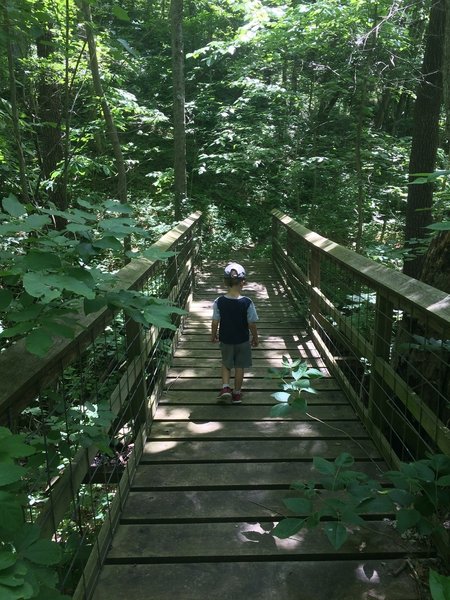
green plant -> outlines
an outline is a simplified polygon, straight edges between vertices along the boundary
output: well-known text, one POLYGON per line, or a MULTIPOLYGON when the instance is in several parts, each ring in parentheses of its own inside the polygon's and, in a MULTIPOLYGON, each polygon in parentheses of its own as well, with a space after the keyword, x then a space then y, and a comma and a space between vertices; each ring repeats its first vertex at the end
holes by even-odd
POLYGON ((447 577, 438 573, 432 569, 430 569, 429 574, 429 584, 431 595, 433 600, 450 600, 450 577, 447 577))
POLYGON ((307 402, 302 393, 309 393, 314 394, 318 392, 311 386, 311 380, 320 378, 324 375, 318 370, 310 367, 300 359, 292 360, 287 356, 282 356, 282 368, 272 368, 268 370, 272 376, 281 380, 280 387, 282 391, 271 394, 279 404, 271 408, 271 416, 285 416, 293 409, 307 411, 307 402))
MULTIPOLYGON (((104 264, 124 258, 124 239, 148 240, 149 235, 143 228, 137 227, 129 207, 112 200, 93 205, 83 199, 78 201, 79 207, 62 211, 55 208, 39 208, 23 205, 11 194, 2 201, 3 210, 0 214, 0 233, 5 241, 0 246, 0 339, 9 343, 19 337, 26 337, 26 348, 31 352, 43 357, 52 346, 56 336, 72 339, 79 328, 79 312, 82 307, 86 316, 106 306, 124 311, 126 315, 146 326, 154 325, 174 329, 169 315, 184 311, 164 300, 133 290, 113 290, 114 276, 104 264), (52 227, 52 220, 59 220, 62 224, 59 230, 52 227), (16 243, 21 243, 18 253, 16 243)), ((139 253, 129 252, 125 253, 130 258, 141 256, 154 260, 172 256, 174 252, 160 252, 152 247, 139 253)))
POLYGON ((40 528, 35 524, 25 522, 23 509, 26 504, 26 478, 29 470, 25 465, 27 458, 36 453, 34 448, 25 443, 23 435, 14 435, 6 428, 0 427, 0 499, 2 506, 0 513, 0 598, 7 600, 26 600, 30 599, 47 600, 68 600, 68 596, 64 596, 57 590, 58 576, 53 567, 60 562, 62 554, 57 543, 40 537, 40 528))
MULTIPOLYGON (((284 504, 292 515, 281 520, 272 531, 273 535, 280 538, 288 538, 305 528, 310 529, 321 527, 332 545, 337 550, 346 542, 354 525, 371 527, 365 518, 369 513, 388 514, 395 522, 395 526, 400 533, 413 532, 425 537, 432 538, 439 548, 448 548, 450 540, 449 531, 445 525, 450 513, 450 456, 442 454, 430 454, 426 458, 410 463, 401 463, 399 469, 380 473, 378 481, 354 469, 355 459, 350 453, 343 452, 333 461, 318 457, 313 457, 313 468, 319 475, 318 481, 296 482, 291 487, 298 491, 298 496, 284 499, 284 504)), ((273 396, 290 410, 295 409, 306 412, 306 402, 299 398, 300 391, 307 389, 307 381, 300 388, 296 384, 299 373, 308 373, 305 364, 299 372, 299 361, 291 362, 283 356, 283 392, 276 392, 273 396), (284 379, 290 375, 295 378, 291 384, 284 379)), ((447 600, 450 589, 450 578, 430 571, 430 587, 434 600, 447 600)), ((278 407, 274 406, 271 415, 278 416, 278 407)))

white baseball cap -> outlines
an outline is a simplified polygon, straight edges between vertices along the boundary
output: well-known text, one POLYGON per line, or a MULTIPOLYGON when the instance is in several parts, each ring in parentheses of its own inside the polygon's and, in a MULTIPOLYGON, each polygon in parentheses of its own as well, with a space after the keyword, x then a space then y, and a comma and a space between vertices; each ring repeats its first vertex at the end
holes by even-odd
POLYGON ((245 278, 246 274, 245 269, 240 264, 233 262, 229 262, 225 268, 224 273, 225 277, 235 277, 241 279, 245 278), (237 272, 234 276, 233 271, 237 272))

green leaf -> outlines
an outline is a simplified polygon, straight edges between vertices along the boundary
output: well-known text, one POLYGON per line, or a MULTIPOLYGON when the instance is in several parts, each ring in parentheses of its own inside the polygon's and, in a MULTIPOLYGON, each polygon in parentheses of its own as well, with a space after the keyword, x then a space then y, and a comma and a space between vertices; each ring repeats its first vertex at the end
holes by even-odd
POLYGON ((17 325, 6 329, 1 332, 0 335, 1 338, 11 338, 17 335, 21 335, 29 332, 33 328, 34 324, 33 322, 27 322, 23 323, 20 323, 17 325))
POLYGON ((50 218, 44 215, 38 214, 33 214, 28 216, 27 216, 24 222, 25 229, 29 231, 34 231, 32 230, 40 229, 47 225, 51 223, 50 218))
POLYGON ((13 295, 11 291, 6 289, 0 289, 0 311, 7 309, 8 307, 11 303, 13 299, 13 295))
POLYGON ((415 526, 422 518, 420 512, 414 509, 400 509, 397 514, 396 518, 398 530, 402 533, 411 528, 415 526))
POLYGON ((322 474, 327 475, 334 475, 336 471, 336 467, 335 464, 321 457, 313 457, 313 468, 322 474))
POLYGON ((92 229, 91 225, 82 224, 74 223, 70 223, 66 225, 66 230, 72 233, 81 233, 90 232, 93 230, 92 229))
POLYGON ((274 528, 271 533, 276 537, 283 539, 288 538, 295 534, 303 528, 306 519, 290 518, 285 518, 277 524, 274 528))
POLYGON ((320 371, 316 369, 308 369, 305 374, 307 377, 312 379, 321 378, 323 377, 323 373, 320 371))
POLYGON ((430 569, 429 574, 429 583, 432 600, 450 600, 450 577, 442 575, 438 573, 432 569, 430 569))
POLYGON ((313 506, 311 500, 304 498, 284 498, 283 502, 286 507, 294 513, 298 515, 307 515, 311 513, 313 509, 313 506))
POLYGON ((348 533, 345 527, 342 523, 336 521, 332 521, 327 523, 322 526, 329 540, 333 547, 337 550, 343 545, 348 538, 348 533))
POLYGON ((32 600, 71 600, 72 596, 63 595, 57 589, 52 589, 46 586, 42 586, 37 596, 32 600))
POLYGON ((292 408, 298 411, 305 412, 307 411, 308 407, 308 405, 306 399, 302 397, 295 397, 291 404, 292 408))
POLYGON ((28 600, 33 597, 34 591, 32 587, 28 582, 24 582, 23 584, 17 587, 11 587, 0 584, 0 596, 1 600, 28 600))
POLYGON ((134 58, 139 59, 140 57, 138 53, 125 39, 121 38, 117 38, 117 41, 122 45, 125 50, 131 54, 134 58))
POLYGON ((3 463, 0 463, 0 486, 6 486, 10 484, 21 480, 22 477, 26 475, 27 470, 19 465, 3 463))
POLYGON ((116 238, 112 236, 106 236, 94 241, 92 244, 94 248, 105 249, 110 249, 116 251, 122 251, 123 249, 122 243, 116 238))
POLYGON ((437 480, 437 485, 441 487, 445 487, 450 486, 450 475, 446 475, 441 477, 437 480))
POLYGON ((124 21, 130 21, 130 18, 126 10, 124 10, 121 6, 117 5, 113 5, 112 10, 113 15, 118 19, 124 21))
POLYGON ((444 221, 436 223, 426 226, 427 229, 438 231, 449 231, 450 229, 450 221, 444 221))
POLYGON ((34 251, 31 251, 24 257, 23 262, 26 268, 34 271, 51 270, 57 270, 61 268, 61 261, 58 255, 54 253, 34 251))
POLYGON ((7 455, 13 458, 20 458, 29 456, 35 453, 35 449, 31 446, 23 442, 21 436, 17 435, 13 435, 0 439, 0 455, 3 454, 7 455))
MULTIPOLYGON (((0 551, 0 571, 4 570, 10 567, 15 564, 17 559, 16 555, 9 551, 3 549, 1 550, 0 551)), ((1 492, 2 495, 5 492, 1 492)))
POLYGON ((280 391, 278 392, 272 393, 271 395, 277 402, 286 403, 289 401, 290 395, 289 393, 280 391))
POLYGON ((168 258, 176 255, 176 252, 170 251, 163 251, 156 247, 152 247, 142 251, 142 255, 146 258, 153 261, 164 260, 168 258))
POLYGON ((346 468, 350 467, 354 464, 355 460, 353 456, 346 452, 342 452, 335 460, 335 465, 341 468, 346 468))
MULTIPOLYGON (((0 503, 1 507, 0 514, 0 528, 9 531, 16 531, 23 524, 23 511, 22 506, 16 495, 2 490, 0 490, 0 503)), ((2 555, 0 553, 0 560, 2 555)), ((5 567, 0 567, 1 568, 7 568, 5 567)))
POLYGON ((97 297, 93 299, 85 298, 84 301, 84 311, 85 315, 90 315, 88 314, 94 313, 104 308, 107 304, 107 299, 104 297, 97 297))
POLYGON ((40 539, 24 550, 23 552, 23 556, 32 562, 41 565, 51 565, 56 564, 60 561, 62 553, 60 548, 57 543, 46 539, 40 539))
POLYGON ((52 346, 53 342, 52 336, 48 332, 46 328, 41 327, 34 330, 26 336, 25 344, 27 351, 40 357, 45 356, 52 346))
POLYGON ((2 202, 3 210, 13 217, 18 217, 23 216, 27 212, 25 207, 20 203, 14 195, 10 194, 7 198, 3 198, 2 202))
POLYGON ((42 298, 45 303, 49 303, 60 296, 62 292, 62 289, 55 289, 54 285, 48 281, 48 279, 44 273, 31 272, 25 274, 23 278, 23 286, 28 294, 36 298, 42 298))
POLYGON ((279 404, 271 407, 270 414, 271 417, 282 417, 290 415, 292 411, 291 407, 287 404, 279 404))

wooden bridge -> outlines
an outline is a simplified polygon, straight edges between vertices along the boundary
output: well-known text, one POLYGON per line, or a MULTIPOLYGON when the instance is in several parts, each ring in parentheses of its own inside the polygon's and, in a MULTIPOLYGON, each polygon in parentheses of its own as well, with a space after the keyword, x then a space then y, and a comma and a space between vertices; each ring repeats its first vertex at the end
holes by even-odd
MULTIPOLYGON (((421 598, 420 584, 410 570, 415 561, 434 553, 413 538, 403 538, 393 529, 389 516, 375 510, 366 515, 366 527, 356 526, 350 539, 336 552, 320 529, 305 529, 285 540, 271 534, 274 525, 289 513, 282 499, 296 495, 290 484, 317 478, 311 469, 314 456, 333 460, 345 450, 355 457, 355 469, 376 477, 383 470, 424 456, 426 452, 449 453, 448 354, 437 348, 429 352, 424 370, 419 340, 450 340, 450 307, 445 294, 382 267, 307 230, 275 210, 273 220, 273 261, 244 259, 248 277, 245 293, 254 299, 259 315, 260 344, 253 352, 253 366, 246 374, 243 405, 237 406, 215 400, 221 383, 219 349, 210 342, 211 301, 222 291, 222 265, 202 261, 198 249, 200 215, 195 214, 158 242, 158 247, 178 252, 168 263, 142 261, 124 269, 120 278, 130 287, 148 288, 150 294, 165 292, 174 301, 187 308, 187 315, 178 319, 176 333, 169 339, 167 330, 146 330, 128 322, 125 355, 106 360, 101 349, 91 350, 106 327, 123 331, 123 324, 106 311, 91 318, 77 343, 61 344, 46 361, 30 358, 16 382, 6 385, 0 403, 11 427, 20 422, 20 410, 46 397, 47 387, 65 379, 64 370, 79 361, 81 353, 91 353, 82 364, 91 364, 101 383, 108 384, 108 404, 115 417, 110 438, 122 441, 115 460, 101 460, 96 448, 78 446, 46 496, 49 500, 36 518, 46 536, 64 535, 68 510, 80 533, 80 548, 93 547, 88 561, 78 568, 79 580, 62 575, 65 590, 76 598, 99 600, 248 599, 355 600, 359 599, 414 600, 421 598), (282 355, 302 359, 323 373, 314 383, 317 394, 308 396, 308 411, 281 418, 269 416, 279 382, 269 375, 269 367, 280 367, 282 355), (94 539, 84 506, 79 499, 87 495, 94 516, 103 509, 104 523, 94 539), (399 340, 410 347, 396 358, 399 340)), ((15 347, 0 362, 1 379, 21 351, 15 347)), ((76 396, 92 403, 92 388, 76 396)), ((77 553, 70 566, 77 566, 77 553)))

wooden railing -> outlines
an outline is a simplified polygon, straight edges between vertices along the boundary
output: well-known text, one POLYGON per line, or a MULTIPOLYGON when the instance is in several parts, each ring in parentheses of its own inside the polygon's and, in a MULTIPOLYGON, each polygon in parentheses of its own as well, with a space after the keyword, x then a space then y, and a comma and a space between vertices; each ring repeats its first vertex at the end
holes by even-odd
MULTIPOLYGON (((169 361, 183 316, 173 316, 174 329, 146 328, 120 313, 106 309, 80 319, 81 331, 72 341, 60 340, 43 360, 27 353, 21 341, 0 354, 0 422, 15 431, 24 432, 44 449, 44 461, 30 473, 28 495, 34 501, 27 509, 29 519, 40 524, 42 536, 59 541, 69 559, 61 567, 62 590, 75 598, 88 598, 109 545, 151 422, 169 361), (105 422, 109 441, 109 449, 104 440, 105 422), (97 437, 102 440, 102 448, 95 444, 97 437)), ((178 307, 187 308, 192 294, 200 224, 200 213, 194 213, 152 245, 162 251, 174 251, 174 255, 165 261, 136 259, 118 272, 114 289, 139 290, 157 298, 166 298, 178 307)))
POLYGON ((399 462, 423 458, 427 452, 450 454, 450 371, 449 367, 450 345, 450 297, 438 290, 359 255, 307 229, 276 209, 273 213, 273 257, 274 263, 294 303, 308 318, 311 336, 330 369, 343 388, 388 462, 397 467, 399 462))

